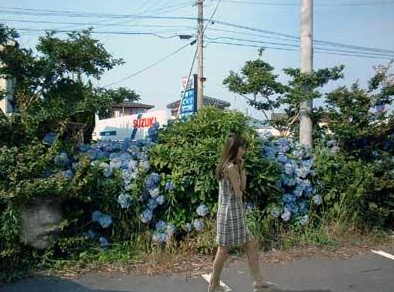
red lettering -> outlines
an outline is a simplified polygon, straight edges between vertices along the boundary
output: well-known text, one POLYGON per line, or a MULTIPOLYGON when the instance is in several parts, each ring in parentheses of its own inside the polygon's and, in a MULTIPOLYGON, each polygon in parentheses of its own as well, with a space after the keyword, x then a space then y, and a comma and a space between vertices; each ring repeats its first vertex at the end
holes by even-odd
POLYGON ((153 117, 149 118, 143 118, 138 120, 138 119, 133 120, 133 126, 134 128, 138 128, 151 127, 156 121, 157 120, 156 117, 153 117))

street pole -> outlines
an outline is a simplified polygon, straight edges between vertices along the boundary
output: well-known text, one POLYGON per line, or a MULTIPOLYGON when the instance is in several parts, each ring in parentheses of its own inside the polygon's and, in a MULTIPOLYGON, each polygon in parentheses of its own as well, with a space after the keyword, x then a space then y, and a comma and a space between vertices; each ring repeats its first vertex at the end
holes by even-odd
POLYGON ((197 75, 198 73, 197 84, 197 108, 198 110, 202 108, 203 106, 203 84, 204 80, 203 73, 203 37, 204 31, 203 10, 203 1, 205 0, 197 0, 198 12, 198 49, 197 47, 198 52, 197 56, 198 60, 198 70, 197 75))
MULTIPOLYGON (((301 67, 300 69, 301 73, 311 73, 313 70, 313 0, 302 0, 301 15, 301 53, 301 67)), ((312 147, 313 142, 312 139, 312 121, 310 115, 312 111, 313 105, 313 100, 308 100, 300 104, 300 129, 299 134, 300 144, 312 147)))

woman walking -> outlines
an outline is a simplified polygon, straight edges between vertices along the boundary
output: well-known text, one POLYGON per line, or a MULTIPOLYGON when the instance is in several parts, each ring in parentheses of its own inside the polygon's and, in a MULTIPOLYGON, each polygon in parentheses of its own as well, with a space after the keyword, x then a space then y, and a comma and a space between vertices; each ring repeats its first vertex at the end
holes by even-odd
POLYGON ((246 177, 243 157, 246 147, 246 141, 239 136, 233 133, 228 140, 216 169, 216 176, 219 182, 219 196, 217 218, 217 239, 218 247, 213 266, 213 271, 208 289, 208 292, 221 292, 225 291, 224 287, 220 285, 220 275, 223 268, 224 264, 228 257, 228 250, 230 245, 245 245, 246 249, 247 260, 253 280, 254 292, 264 292, 269 291, 269 287, 263 280, 260 273, 257 245, 252 235, 247 228, 244 214, 242 198, 246 187, 246 177))

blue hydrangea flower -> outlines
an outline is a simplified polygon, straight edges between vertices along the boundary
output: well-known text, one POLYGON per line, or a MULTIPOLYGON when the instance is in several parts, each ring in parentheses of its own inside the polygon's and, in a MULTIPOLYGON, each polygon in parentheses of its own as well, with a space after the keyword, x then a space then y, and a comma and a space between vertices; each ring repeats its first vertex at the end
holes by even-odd
POLYGON ((281 164, 286 164, 288 160, 287 156, 282 153, 280 153, 277 158, 278 162, 283 163, 281 164))
POLYGON ((111 216, 106 214, 102 214, 102 215, 99 219, 99 221, 98 221, 102 228, 107 228, 112 224, 112 220, 111 216))
POLYGON ((273 147, 264 147, 263 149, 264 155, 266 158, 271 159, 275 158, 277 152, 275 148, 273 147))
POLYGON ((270 213, 272 217, 273 216, 274 218, 278 218, 280 216, 280 212, 277 208, 273 208, 270 213))
POLYGON ((174 190, 174 186, 172 182, 170 181, 168 182, 166 182, 165 189, 169 191, 173 191, 174 190))
POLYGON ((275 187, 277 188, 281 188, 282 187, 282 183, 281 180, 277 180, 275 183, 275 187))
POLYGON ((204 227, 204 221, 201 219, 197 219, 193 220, 193 227, 198 231, 202 231, 204 227))
POLYGON ((152 198, 151 197, 148 201, 147 207, 151 210, 153 211, 154 210, 158 207, 158 201, 157 203, 156 199, 152 198))
POLYGON ((94 222, 98 222, 99 220, 102 215, 103 214, 99 211, 97 210, 93 212, 92 215, 92 219, 94 222))
POLYGON ((192 225, 191 223, 186 223, 183 227, 186 232, 190 232, 191 231, 193 226, 192 225))
POLYGON ((127 194, 121 193, 118 197, 117 202, 120 204, 121 208, 126 209, 130 207, 132 202, 132 198, 131 196, 127 194))
POLYGON ((156 198, 156 200, 159 205, 163 205, 165 202, 165 197, 162 195, 160 195, 160 196, 156 198))
POLYGON ((309 197, 315 192, 315 189, 313 189, 312 185, 309 185, 305 187, 303 192, 304 194, 304 196, 309 197))
POLYGON ((72 170, 66 170, 68 171, 64 171, 63 170, 62 175, 65 179, 70 180, 73 178, 73 174, 72 170))
POLYGON ((54 162, 57 166, 61 166, 66 167, 70 165, 71 163, 70 159, 69 159, 67 154, 64 152, 63 152, 54 157, 54 162))
POLYGON ((151 220, 153 216, 153 213, 151 209, 147 208, 140 214, 140 218, 141 222, 145 223, 149 223, 151 220))
POLYGON ((129 160, 128 163, 128 169, 135 171, 139 170, 138 169, 138 162, 135 160, 129 160))
POLYGON ((77 171, 80 166, 80 163, 79 162, 76 162, 72 163, 72 167, 71 165, 72 170, 77 171))
POLYGON ((144 168, 144 171, 149 171, 150 167, 150 165, 149 161, 140 161, 140 166, 143 170, 144 168))
POLYGON ((160 190, 157 188, 153 189, 150 189, 149 192, 152 198, 158 198, 156 197, 160 196, 160 190))
POLYGON ((150 175, 154 183, 157 184, 161 181, 161 176, 157 173, 151 173, 151 175, 150 175))
POLYGON ((265 132, 261 135, 263 139, 269 140, 270 139, 274 136, 273 135, 270 131, 267 131, 265 132))
POLYGON ((206 205, 204 204, 200 204, 196 210, 197 214, 200 216, 206 216, 209 212, 209 211, 206 205))
POLYGON ((303 160, 301 163, 302 166, 307 168, 309 169, 311 168, 313 164, 313 160, 311 159, 306 159, 308 160, 303 160))
POLYGON ((299 210, 299 211, 301 214, 305 214, 308 213, 308 204, 306 200, 302 200, 298 202, 299 210))
POLYGON ((308 223, 309 219, 308 215, 305 215, 301 218, 300 223, 300 224, 304 226, 308 223))
POLYGON ((316 205, 320 205, 322 203, 322 199, 320 195, 316 195, 312 197, 313 203, 316 205))
POLYGON ((302 149, 296 149, 294 150, 293 150, 292 154, 295 158, 299 160, 303 158, 304 153, 303 153, 302 149))
POLYGON ((290 163, 286 163, 285 166, 285 172, 287 175, 291 175, 293 174, 295 170, 294 166, 290 163))
POLYGON ((98 222, 103 228, 105 228, 109 227, 112 223, 112 219, 110 215, 104 214, 103 214, 99 211, 94 211, 92 215, 92 218, 94 222, 98 222))
POLYGON ((156 184, 152 177, 150 175, 146 177, 145 181, 145 185, 148 190, 153 189, 156 187, 156 184))
POLYGON ((289 210, 292 214, 298 214, 299 212, 299 206, 295 203, 297 202, 289 202, 291 203, 287 203, 285 206, 285 209, 289 210))
POLYGON ((79 143, 78 150, 79 152, 83 153, 87 152, 90 148, 89 145, 83 144, 84 143, 80 144, 79 143))
POLYGON ((92 240, 96 237, 96 234, 90 229, 89 229, 86 235, 87 235, 88 238, 92 240))
POLYGON ((305 167, 301 167, 301 168, 296 169, 296 175, 300 178, 306 178, 310 173, 310 172, 309 168, 305 167))
POLYGON ((295 196, 296 195, 297 197, 301 197, 303 193, 303 189, 304 190, 302 186, 297 186, 293 192, 295 196))
POLYGON ((112 170, 109 164, 108 164, 104 162, 103 161, 100 165, 100 169, 101 168, 103 169, 103 173, 104 177, 109 178, 112 174, 112 170))
POLYGON ((106 247, 109 246, 109 242, 107 238, 102 236, 99 238, 100 244, 102 247, 106 247))
POLYGON ((291 219, 291 214, 290 210, 289 210, 285 208, 285 210, 282 214, 281 217, 283 220, 287 222, 288 221, 291 219))
POLYGON ((172 235, 174 234, 176 229, 174 224, 170 223, 169 225, 168 223, 166 230, 168 235, 172 235))
POLYGON ((255 209, 255 205, 252 203, 247 203, 246 202, 245 207, 246 212, 251 212, 255 209))
POLYGON ((152 236, 152 241, 159 243, 163 243, 167 242, 168 238, 168 236, 165 232, 161 232, 155 231, 152 236))
POLYGON ((155 229, 158 231, 162 231, 166 230, 167 226, 166 222, 162 220, 161 220, 157 222, 155 226, 155 229))
POLYGON ((45 144, 52 146, 54 142, 57 138, 57 134, 52 132, 50 132, 46 134, 43 140, 45 144))
POLYGON ((289 141, 285 138, 280 138, 277 140, 278 148, 280 151, 280 152, 284 153, 288 152, 291 148, 290 149, 289 141))
POLYGON ((293 202, 295 202, 297 198, 296 197, 296 196, 292 194, 287 193, 282 196, 282 201, 286 204, 293 202))
POLYGON ((288 180, 287 185, 291 187, 295 186, 296 184, 296 179, 291 178, 291 179, 288 180))

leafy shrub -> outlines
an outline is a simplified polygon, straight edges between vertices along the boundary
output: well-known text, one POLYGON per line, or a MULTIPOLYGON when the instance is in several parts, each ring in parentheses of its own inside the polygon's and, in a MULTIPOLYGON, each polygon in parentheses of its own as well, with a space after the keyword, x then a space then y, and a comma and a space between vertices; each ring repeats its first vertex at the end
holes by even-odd
POLYGON ((316 150, 315 167, 319 181, 317 188, 319 193, 323 194, 323 215, 327 221, 331 221, 339 225, 353 224, 362 229, 374 227, 380 227, 388 226, 392 222, 394 206, 394 163, 391 156, 387 155, 383 156, 371 162, 367 162, 355 157, 346 155, 346 153, 336 153, 328 148, 320 148, 316 150))
POLYGON ((246 170, 248 178, 248 187, 246 191, 246 201, 252 202, 261 208, 267 205, 270 194, 276 192, 274 185, 278 175, 276 165, 261 158, 262 149, 258 135, 248 124, 247 118, 240 113, 228 111, 222 111, 213 107, 206 107, 200 111, 188 121, 177 121, 165 128, 159 135, 158 144, 151 148, 149 153, 152 165, 165 179, 170 180, 174 186, 163 214, 166 220, 171 220, 177 225, 183 225, 199 217, 196 211, 200 204, 205 204, 212 215, 216 212, 217 204, 218 183, 215 177, 215 168, 227 139, 231 133, 240 133, 248 142, 248 148, 246 152, 246 170))

